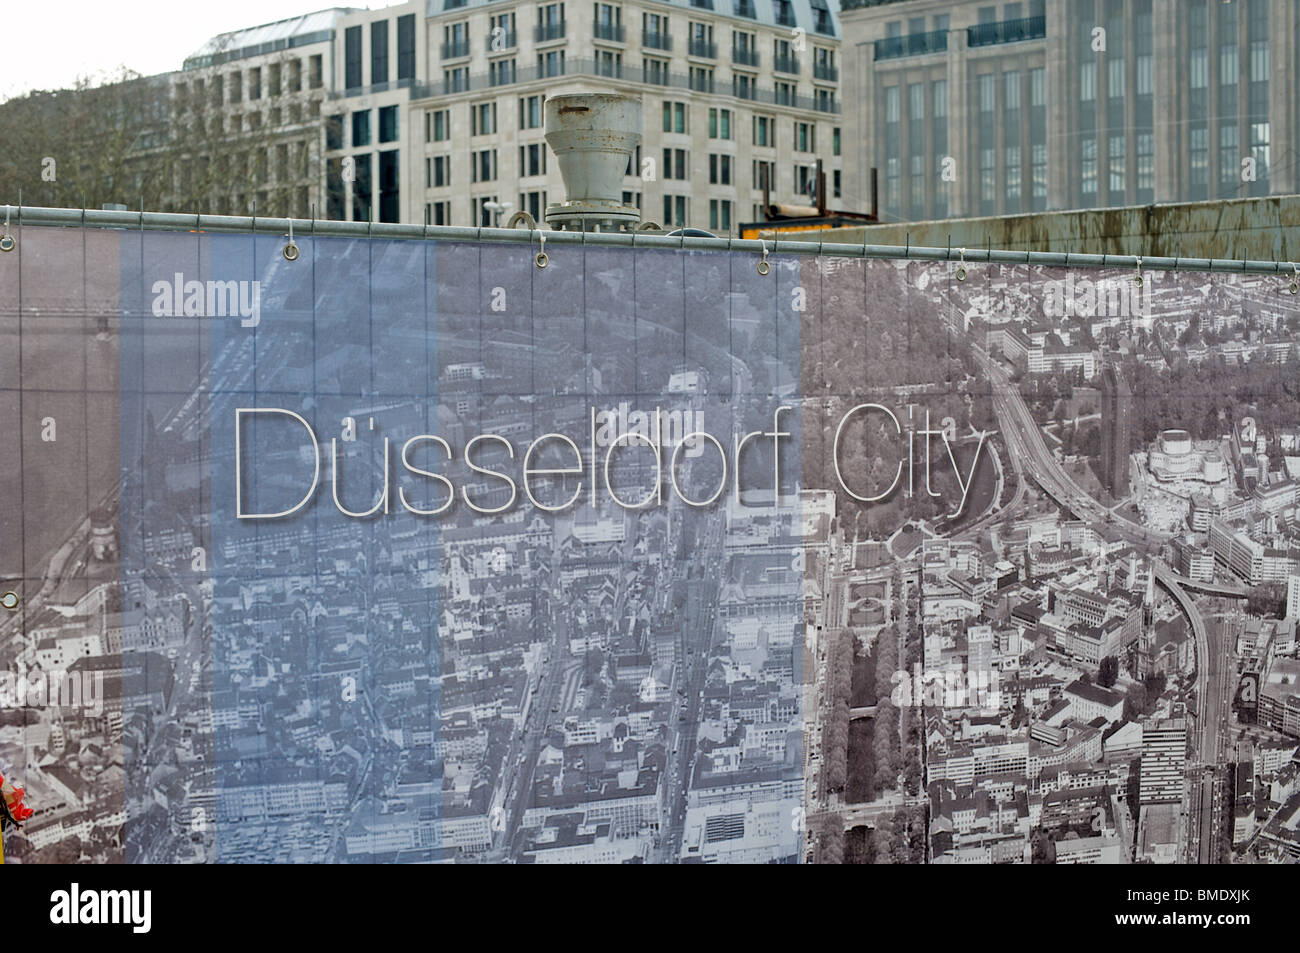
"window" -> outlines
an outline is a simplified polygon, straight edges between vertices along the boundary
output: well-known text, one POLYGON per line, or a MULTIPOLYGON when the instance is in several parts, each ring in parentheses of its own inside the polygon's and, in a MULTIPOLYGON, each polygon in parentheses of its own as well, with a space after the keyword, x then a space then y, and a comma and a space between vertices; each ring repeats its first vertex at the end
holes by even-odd
POLYGON ((451 225, 450 201, 444 201, 425 204, 425 214, 426 224, 435 225, 451 225))
POLYGON ((756 99, 757 84, 755 75, 733 72, 733 95, 739 98, 750 100, 756 99))
POLYGON ((1081 193, 1086 196, 1095 196, 1098 186, 1097 180, 1098 172, 1097 141, 1095 137, 1090 136, 1083 139, 1080 144, 1081 152, 1081 193))
POLYGON ((731 227, 731 208, 732 204, 730 200, 711 199, 709 203, 709 226, 715 233, 729 231, 731 227))
POLYGON ((415 14, 408 14, 397 18, 397 77, 398 81, 415 79, 415 14))
POLYGON ((471 117, 471 135, 476 136, 493 134, 497 131, 496 116, 496 103, 495 101, 470 105, 471 117))
POLYGON ((983 148, 979 150, 980 160, 979 170, 980 176, 980 193, 981 211, 986 214, 993 211, 993 206, 996 201, 996 150, 992 148, 983 148))
MULTIPOLYGON (((1149 132, 1139 132, 1136 137, 1136 180, 1135 185, 1138 191, 1150 193, 1154 188, 1154 135, 1149 132)), ((1139 201, 1145 198, 1139 194, 1139 201)))
POLYGON ((352 147, 355 148, 371 145, 370 112, 366 110, 352 113, 352 147))
POLYGON ((753 67, 759 66, 759 57, 756 34, 746 31, 733 31, 733 42, 732 59, 735 64, 753 67))
POLYGON ((1031 149, 1031 169, 1033 198, 1046 200, 1047 192, 1047 151, 1045 143, 1034 143, 1031 149))
POLYGON ((1219 169, 1220 197, 1230 197, 1236 194, 1238 183, 1239 166, 1238 151, 1238 129, 1235 123, 1222 124, 1219 129, 1219 169))
POLYGON ((388 22, 384 20, 378 20, 371 23, 370 33, 371 41, 371 84, 383 84, 388 82, 388 22))
POLYGON ((490 227, 494 225, 494 216, 500 212, 488 207, 488 203, 495 205, 499 202, 496 195, 471 198, 471 214, 473 222, 479 226, 490 227))
POLYGON ((448 154, 426 158, 426 187, 436 188, 451 186, 451 158, 448 154))
POLYGON ((709 108, 709 137, 714 139, 731 140, 731 127, 732 111, 727 109, 709 108))
POLYGON ((1209 140, 1208 129, 1202 126, 1189 129, 1189 160, 1191 195, 1192 199, 1208 197, 1209 171, 1209 140))
POLYGON ((490 16, 489 21, 488 53, 497 53, 513 48, 517 45, 517 38, 515 13, 509 12, 490 16))
POLYGON ((326 120, 326 151, 338 150, 344 148, 344 117, 340 115, 331 115, 326 120))
POLYGON ((563 3, 547 3, 538 8, 538 23, 535 33, 535 38, 538 43, 565 37, 565 16, 563 3))
POLYGON ((546 173, 546 157, 547 149, 543 142, 519 146, 520 164, 520 175, 525 177, 530 176, 542 175, 546 173))
POLYGON ((538 54, 537 59, 539 77, 552 77, 564 75, 565 69, 565 50, 553 50, 538 54))
POLYGON ((674 133, 688 133, 688 107, 686 103, 664 101, 663 106, 663 131, 674 133))
POLYGON ((525 211, 537 221, 541 221, 547 204, 546 191, 535 190, 519 194, 519 207, 521 211, 525 211))
POLYGON ((468 68, 463 66, 448 69, 444 69, 444 94, 449 94, 467 91, 469 87, 468 68))
POLYGON ((1080 65, 1080 102, 1094 102, 1097 94, 1096 83, 1096 62, 1085 62, 1080 65))
POLYGON ((753 187, 760 190, 766 186, 769 189, 775 189, 776 185, 775 163, 770 160, 753 160, 753 187))
POLYGON ((310 57, 309 64, 309 84, 311 89, 320 89, 323 85, 323 59, 321 54, 315 54, 310 57))
POLYGON ((1021 106, 1021 92, 1020 73, 1016 71, 1005 71, 1003 75, 1004 97, 1004 109, 1008 111, 1018 111, 1021 106))
POLYGON ((817 193, 816 166, 795 166, 795 174, 796 190, 799 194, 807 196, 810 200, 815 198, 817 193))
POLYGON ((426 112, 425 117, 426 134, 425 141, 447 141, 450 137, 450 121, 448 109, 439 110, 426 112))
POLYGON ((544 97, 540 95, 519 98, 519 129, 533 129, 542 127, 544 97))
POLYGON ((489 62, 489 85, 494 87, 514 83, 516 75, 516 62, 514 58, 495 60, 489 62))
POLYGON ((685 227, 688 223, 688 200, 686 196, 665 195, 663 199, 664 213, 664 224, 676 227, 685 227))
POLYGON ((616 78, 622 78, 622 52, 599 49, 594 54, 594 69, 595 75, 616 78))
POLYGON ((840 127, 833 127, 832 134, 832 155, 836 157, 841 156, 841 132, 840 127))
POLYGON ((352 89, 362 86, 362 53, 361 49, 362 35, 361 26, 347 27, 345 33, 345 88, 352 89))
MULTIPOLYGON (((1109 137, 1108 156, 1109 192, 1121 195, 1125 189, 1126 145, 1124 135, 1113 135, 1109 137)), ((1111 195, 1113 200, 1116 195, 1111 195)))
POLYGON ((643 81, 650 84, 667 86, 669 82, 669 61, 657 59, 643 55, 643 81))
POLYGON ((381 107, 378 111, 378 141, 382 144, 398 140, 398 108, 395 104, 391 106, 381 107))
POLYGON ((379 187, 378 206, 378 221, 388 223, 399 222, 400 215, 399 149, 381 151, 378 155, 378 183, 379 187))
POLYGON ((669 29, 669 19, 667 15, 643 13, 643 34, 642 38, 643 46, 647 48, 665 51, 669 51, 672 47, 669 29))
POLYGON ((691 66, 689 73, 689 85, 693 91, 709 93, 714 92, 714 70, 711 68, 691 66))
POLYGON ((753 116, 753 145, 766 147, 774 145, 774 119, 764 116, 753 116))
POLYGON ((795 121, 794 126, 794 149, 798 152, 816 152, 814 123, 795 121))
POLYGON ((372 180, 372 160, 369 154, 355 156, 355 177, 353 183, 351 217, 353 221, 369 221, 371 216, 372 180))
POLYGON ((782 81, 776 81, 774 84, 774 102, 779 105, 789 106, 793 105, 794 95, 794 84, 782 81))
POLYGON ((595 38, 620 43, 625 42, 625 34, 622 27, 621 18, 621 7, 608 3, 597 3, 594 7, 594 16, 595 38))
POLYGON ((732 156, 724 154, 709 154, 709 184, 731 185, 731 170, 732 156))
POLYGON ((664 148, 663 153, 663 178, 683 180, 688 178, 688 171, 687 150, 681 149, 664 148))
POLYGON ((471 155, 473 170, 473 182, 479 182, 492 181, 496 179, 497 173, 497 158, 495 149, 487 149, 474 152, 471 155))
POLYGON ((249 70, 248 79, 248 97, 250 101, 260 99, 262 95, 261 68, 254 68, 249 70))

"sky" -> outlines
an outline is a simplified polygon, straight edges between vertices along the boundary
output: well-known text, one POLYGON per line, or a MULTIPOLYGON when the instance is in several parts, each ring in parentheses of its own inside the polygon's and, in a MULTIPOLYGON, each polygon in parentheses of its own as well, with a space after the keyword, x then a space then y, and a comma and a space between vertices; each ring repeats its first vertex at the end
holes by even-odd
POLYGON ((34 89, 71 87, 79 76, 114 74, 123 66, 146 75, 179 69, 184 59, 215 34, 274 21, 333 6, 382 8, 391 5, 383 0, 333 0, 223 0, 213 3, 200 0, 72 0, 62 3, 43 3, 30 0, 0 0, 3 6, 5 49, 0 77, 0 101, 34 89))

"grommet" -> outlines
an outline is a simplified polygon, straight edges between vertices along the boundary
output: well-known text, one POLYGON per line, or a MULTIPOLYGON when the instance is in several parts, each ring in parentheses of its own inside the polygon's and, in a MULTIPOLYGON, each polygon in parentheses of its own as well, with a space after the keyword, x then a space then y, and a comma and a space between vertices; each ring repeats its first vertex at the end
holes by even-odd
POLYGON ((0 606, 11 611, 17 609, 20 602, 20 598, 16 592, 12 591, 8 591, 0 595, 0 606))
POLYGON ((11 252, 17 243, 9 231, 10 221, 10 215, 9 206, 6 205, 4 228, 4 233, 0 240, 0 251, 7 252, 11 252))
POLYGON ((963 247, 959 249, 960 262, 956 270, 955 275, 958 281, 964 281, 967 276, 967 269, 966 269, 964 257, 966 249, 963 247))
POLYGON ((1300 293, 1300 266, 1292 262, 1293 275, 1288 287, 1289 293, 1294 296, 1300 293))
POLYGON ((291 262, 297 260, 300 255, 300 250, 294 241, 293 234, 293 226, 292 219, 289 219, 289 224, 288 243, 282 248, 282 255, 284 259, 291 262))
POLYGON ((1142 261, 1141 257, 1136 257, 1136 268, 1133 282, 1139 287, 1143 286, 1142 261))
POLYGON ((767 258, 767 251, 766 242, 761 240, 762 253, 760 261, 756 267, 757 273, 761 276, 766 276, 770 271, 770 265, 767 258))
POLYGON ((541 248, 534 257, 535 266, 539 268, 546 268, 549 263, 549 258, 545 251, 545 235, 539 232, 539 239, 541 248))

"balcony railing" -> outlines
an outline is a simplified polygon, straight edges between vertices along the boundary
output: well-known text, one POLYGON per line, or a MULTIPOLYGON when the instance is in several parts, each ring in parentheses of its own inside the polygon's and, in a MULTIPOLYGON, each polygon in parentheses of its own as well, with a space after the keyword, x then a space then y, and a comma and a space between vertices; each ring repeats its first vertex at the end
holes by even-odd
POLYGON ((690 75, 689 80, 690 89, 697 92, 714 93, 715 89, 715 79, 711 72, 703 74, 698 73, 690 75))
POLYGON ((776 71, 791 74, 798 74, 800 70, 798 57, 787 54, 785 55, 775 55, 773 59, 773 69, 776 71))
POLYGON ((517 33, 513 30, 508 31, 502 30, 501 34, 492 35, 490 33, 486 40, 486 48, 489 53, 503 52, 517 47, 517 33))
MULTIPOLYGON (((802 110, 826 113, 840 113, 840 104, 832 99, 795 95, 790 84, 784 84, 779 91, 775 88, 760 88, 753 84, 745 86, 734 81, 730 87, 715 83, 712 77, 684 74, 657 67, 626 66, 601 60, 573 58, 546 68, 531 66, 517 68, 508 78, 499 71, 495 76, 489 73, 468 74, 458 70, 455 76, 421 84, 412 84, 411 100, 416 101, 464 93, 478 92, 508 84, 525 84, 556 76, 583 76, 606 77, 656 86, 688 90, 701 88, 719 93, 728 92, 735 97, 762 104, 793 107, 802 110)), ((361 90, 347 91, 351 95, 357 95, 361 90)))
POLYGON ((445 60, 469 56, 470 52, 468 38, 454 41, 441 43, 441 58, 445 60))
POLYGON ((732 61, 734 64, 752 67, 758 67, 760 63, 760 55, 758 51, 753 49, 749 49, 733 48, 732 55, 732 61))
POLYGON ((1046 32, 1046 16, 1039 16, 979 24, 968 28, 967 33, 967 47, 977 47, 1045 38, 1046 32))
POLYGON ((875 41, 874 46, 874 60, 882 60, 947 51, 947 31, 932 31, 923 33, 915 33, 904 36, 894 36, 875 41))
POLYGON ((643 46, 649 48, 665 51, 671 51, 672 47, 672 39, 669 34, 652 31, 643 31, 643 46))
POLYGON ((566 24, 564 20, 559 22, 546 24, 540 24, 535 27, 534 34, 535 42, 545 42, 564 38, 566 34, 565 30, 566 24))
POLYGON ((688 51, 690 56, 714 59, 717 59, 717 44, 711 41, 695 38, 691 38, 688 45, 688 51))
POLYGON ((626 32, 623 25, 617 24, 596 22, 594 26, 594 37, 596 39, 620 43, 626 43, 626 32))
POLYGON ((838 68, 827 64, 814 63, 814 79, 832 82, 837 82, 839 77, 838 68))

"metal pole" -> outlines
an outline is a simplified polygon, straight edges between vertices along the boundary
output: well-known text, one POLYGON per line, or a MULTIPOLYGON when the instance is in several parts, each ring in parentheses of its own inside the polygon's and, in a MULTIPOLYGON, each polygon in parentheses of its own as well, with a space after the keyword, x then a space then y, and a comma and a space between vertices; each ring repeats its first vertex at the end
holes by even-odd
MULTIPOLYGON (((134 228, 153 230, 232 232, 264 231, 285 234, 291 219, 244 216, 198 215, 174 213, 22 207, 22 222, 24 226, 134 228)), ((788 240, 737 239, 730 244, 723 238, 689 237, 677 239, 648 232, 637 238, 637 247, 710 251, 737 251, 759 254, 765 246, 770 254, 901 260, 945 261, 951 253, 943 247, 827 243, 821 247, 816 243, 788 240)), ((450 241, 476 241, 529 244, 537 241, 529 229, 427 226, 386 223, 316 221, 314 231, 323 236, 450 241)), ((967 248, 966 263, 1029 264, 1057 267, 1136 269, 1139 256, 1040 252, 1031 252, 985 248, 967 248)), ((1293 271, 1290 262, 1232 259, 1143 257, 1143 266, 1150 271, 1224 272, 1276 275, 1293 271)), ((572 231, 548 230, 546 240, 558 245, 586 243, 606 247, 632 247, 631 235, 625 232, 594 232, 584 236, 572 231)), ((292 219, 296 229, 311 228, 311 220, 292 219)), ((0 212, 17 215, 18 207, 4 205, 0 212)))

